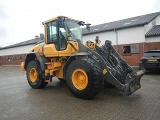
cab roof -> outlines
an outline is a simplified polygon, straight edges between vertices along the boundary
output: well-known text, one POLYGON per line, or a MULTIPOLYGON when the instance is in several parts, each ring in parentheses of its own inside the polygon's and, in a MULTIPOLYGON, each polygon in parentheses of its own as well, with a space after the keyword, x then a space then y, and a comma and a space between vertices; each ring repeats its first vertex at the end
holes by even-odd
POLYGON ((42 24, 45 24, 49 22, 54 21, 60 18, 65 18, 72 21, 77 22, 81 22, 78 20, 74 20, 76 19, 69 18, 65 16, 59 16, 52 18, 48 20, 42 22, 42 24))

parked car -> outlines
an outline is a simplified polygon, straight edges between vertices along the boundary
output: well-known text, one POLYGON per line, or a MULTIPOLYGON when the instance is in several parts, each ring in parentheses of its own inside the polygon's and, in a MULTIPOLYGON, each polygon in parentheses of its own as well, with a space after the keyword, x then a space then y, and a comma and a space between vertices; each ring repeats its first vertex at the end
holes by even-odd
POLYGON ((146 51, 141 59, 139 63, 139 67, 140 69, 145 68, 147 71, 151 71, 155 70, 160 69, 160 50, 148 50, 150 51, 146 51))

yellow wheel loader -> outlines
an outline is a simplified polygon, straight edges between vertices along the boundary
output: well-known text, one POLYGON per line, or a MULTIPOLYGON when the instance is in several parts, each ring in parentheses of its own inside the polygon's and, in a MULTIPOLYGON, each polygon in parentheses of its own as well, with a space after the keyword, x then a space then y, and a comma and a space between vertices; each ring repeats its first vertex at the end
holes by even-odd
POLYGON ((141 87, 140 82, 141 77, 143 76, 145 71, 143 70, 136 72, 132 69, 117 52, 111 44, 110 40, 106 40, 104 45, 100 46, 96 43, 89 41, 88 40, 84 46, 82 39, 82 31, 81 26, 87 25, 86 26, 89 30, 89 24, 85 24, 85 22, 76 20, 63 16, 59 16, 52 19, 43 22, 45 35, 40 37, 44 39, 44 44, 38 44, 32 48, 31 52, 26 55, 25 61, 21 63, 21 69, 26 71, 27 79, 29 84, 32 88, 37 89, 44 88, 48 83, 52 81, 52 77, 57 77, 61 81, 66 81, 67 84, 70 90, 73 95, 79 98, 86 99, 91 99, 99 93, 102 89, 105 84, 112 85, 116 87, 120 90, 124 92, 125 95, 130 95, 134 92, 141 87))

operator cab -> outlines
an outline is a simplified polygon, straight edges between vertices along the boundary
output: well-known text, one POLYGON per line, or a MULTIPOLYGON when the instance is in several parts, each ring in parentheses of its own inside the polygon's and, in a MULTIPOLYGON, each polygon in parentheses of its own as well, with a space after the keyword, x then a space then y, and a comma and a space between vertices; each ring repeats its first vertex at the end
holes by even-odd
POLYGON ((44 24, 45 34, 45 43, 48 44, 54 44, 56 48, 57 51, 61 51, 66 49, 67 47, 67 41, 71 41, 70 40, 74 41, 78 41, 82 42, 82 30, 81 25, 84 25, 84 22, 80 21, 65 17, 66 16, 60 16, 56 17, 52 19, 42 22, 43 26, 44 24))

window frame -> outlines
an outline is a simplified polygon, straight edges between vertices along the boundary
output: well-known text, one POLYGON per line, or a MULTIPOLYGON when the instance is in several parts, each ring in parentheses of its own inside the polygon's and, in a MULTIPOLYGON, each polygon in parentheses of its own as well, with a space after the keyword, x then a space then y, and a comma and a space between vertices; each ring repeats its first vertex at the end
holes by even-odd
POLYGON ((135 54, 139 54, 140 52, 140 45, 138 44, 131 44, 129 45, 123 45, 122 47, 123 51, 123 55, 128 55, 135 54), (124 49, 126 48, 130 50, 128 50, 129 52, 124 53, 124 49))

